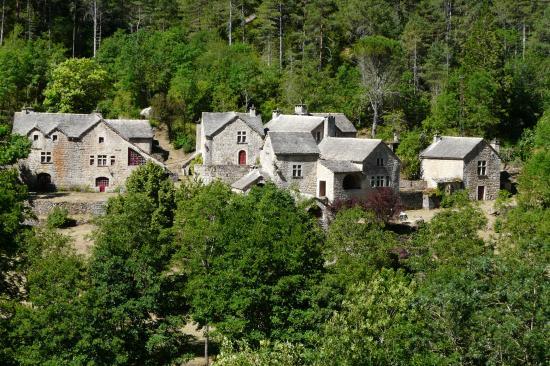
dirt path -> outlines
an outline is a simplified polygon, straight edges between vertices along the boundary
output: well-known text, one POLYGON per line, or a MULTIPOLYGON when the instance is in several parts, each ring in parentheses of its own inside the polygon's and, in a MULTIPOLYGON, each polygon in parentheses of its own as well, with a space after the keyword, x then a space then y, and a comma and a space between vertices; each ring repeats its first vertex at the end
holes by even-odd
POLYGON ((154 139, 158 141, 160 147, 164 150, 168 152, 168 158, 165 162, 165 164, 168 168, 172 172, 180 174, 180 169, 181 165, 191 154, 184 153, 182 149, 174 149, 173 145, 171 144, 169 139, 168 132, 165 126, 161 125, 155 129, 154 139))

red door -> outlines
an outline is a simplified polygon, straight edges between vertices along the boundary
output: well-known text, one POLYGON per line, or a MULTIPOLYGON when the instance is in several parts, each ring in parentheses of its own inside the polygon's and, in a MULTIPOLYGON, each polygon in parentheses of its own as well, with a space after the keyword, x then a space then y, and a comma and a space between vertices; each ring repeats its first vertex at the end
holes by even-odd
POLYGON ((107 186, 108 188, 109 184, 109 179, 105 177, 98 177, 100 178, 96 178, 96 187, 98 187, 100 192, 105 192, 107 186))
POLYGON ((238 156, 238 164, 241 165, 246 165, 246 152, 244 150, 240 150, 238 156))

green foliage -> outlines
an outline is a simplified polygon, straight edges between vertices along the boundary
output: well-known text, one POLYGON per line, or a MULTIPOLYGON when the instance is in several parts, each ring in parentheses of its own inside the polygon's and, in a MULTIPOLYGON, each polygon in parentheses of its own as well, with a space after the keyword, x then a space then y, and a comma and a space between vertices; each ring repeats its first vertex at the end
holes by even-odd
POLYGON ((47 220, 47 227, 51 229, 56 228, 62 228, 67 226, 71 221, 68 215, 67 209, 59 207, 54 207, 48 215, 47 220))
POLYGON ((469 196, 468 191, 463 189, 454 192, 450 194, 444 194, 441 201, 441 208, 458 208, 470 206, 471 202, 469 196))
POLYGON ((413 130, 400 136, 400 142, 396 152, 401 161, 401 167, 404 178, 409 179, 418 179, 420 174, 420 162, 419 155, 423 148, 427 147, 427 142, 422 133, 417 130, 413 130))
POLYGON ((307 362, 304 354, 308 351, 302 345, 285 342, 277 342, 261 341, 258 349, 253 348, 245 342, 239 342, 237 345, 233 344, 226 339, 222 344, 222 348, 220 354, 216 357, 215 366, 283 366, 306 365, 307 362))
POLYGON ((92 59, 70 59, 58 65, 53 71, 52 75, 47 87, 44 91, 45 100, 44 105, 48 110, 58 112, 89 113, 95 109, 99 101, 104 98, 108 85, 108 73, 92 59))

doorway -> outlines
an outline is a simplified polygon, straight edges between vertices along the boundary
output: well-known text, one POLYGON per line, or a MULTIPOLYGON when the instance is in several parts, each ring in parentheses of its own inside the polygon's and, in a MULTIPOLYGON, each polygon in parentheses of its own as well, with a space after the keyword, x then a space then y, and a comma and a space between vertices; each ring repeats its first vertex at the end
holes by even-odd
POLYGON ((105 177, 100 177, 96 178, 96 187, 100 188, 99 189, 99 192, 105 192, 107 186, 108 188, 109 184, 109 179, 105 177))
POLYGON ((319 197, 325 197, 326 195, 326 181, 319 181, 319 197))
POLYGON ((51 175, 46 173, 39 173, 37 177, 37 190, 40 192, 47 192, 51 190, 51 175))
POLYGON ((246 165, 246 152, 244 150, 240 150, 238 154, 238 164, 241 165, 246 165))
POLYGON ((480 200, 480 201, 485 199, 485 187, 483 186, 478 186, 477 191, 477 199, 480 200))

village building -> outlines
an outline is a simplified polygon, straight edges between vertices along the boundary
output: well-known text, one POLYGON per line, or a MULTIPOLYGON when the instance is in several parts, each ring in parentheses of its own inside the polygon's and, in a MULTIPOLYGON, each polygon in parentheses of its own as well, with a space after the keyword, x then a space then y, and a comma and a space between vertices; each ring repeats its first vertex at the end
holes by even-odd
POLYGON ((40 190, 69 189, 81 189, 99 191, 112 191, 124 184, 126 179, 135 168, 149 160, 163 166, 163 163, 151 156, 153 141, 153 130, 147 120, 139 120, 105 119, 99 114, 38 113, 28 109, 14 114, 13 133, 29 137, 32 143, 31 151, 28 157, 19 163, 22 179, 33 189, 40 190))
POLYGON ((471 200, 496 200, 500 187, 501 161, 499 156, 497 143, 490 144, 481 137, 462 137, 440 136, 436 135, 432 144, 420 153, 421 165, 421 177, 426 183, 428 188, 438 188, 448 193, 463 188, 468 191, 471 200))
POLYGON ((195 166, 195 172, 206 184, 215 179, 220 179, 231 185, 235 191, 245 192, 255 185, 260 185, 270 180, 280 187, 292 189, 307 197, 314 197, 331 202, 338 199, 365 198, 370 191, 378 187, 391 187, 398 191, 400 162, 392 151, 380 140, 363 139, 355 138, 357 131, 351 122, 342 113, 308 113, 305 105, 296 105, 295 114, 286 115, 274 110, 271 121, 263 126, 253 110, 248 113, 204 113, 199 129, 197 149, 203 157, 202 165, 195 166), (241 154, 250 157, 245 161, 240 158, 241 154), (244 134, 248 137, 243 143, 240 137, 244 134))

